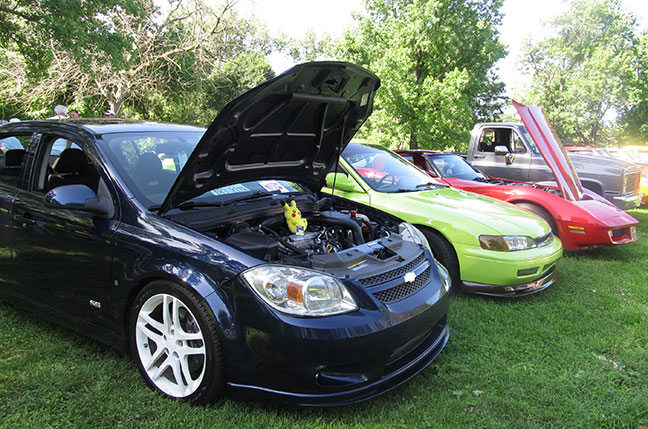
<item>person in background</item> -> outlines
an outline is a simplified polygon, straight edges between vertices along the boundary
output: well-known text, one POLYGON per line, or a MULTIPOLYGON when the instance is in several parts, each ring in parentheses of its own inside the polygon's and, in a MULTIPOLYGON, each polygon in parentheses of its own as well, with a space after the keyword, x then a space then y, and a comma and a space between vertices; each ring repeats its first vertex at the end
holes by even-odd
POLYGON ((72 119, 79 119, 79 112, 75 109, 73 109, 69 111, 69 118, 72 119))
POLYGON ((106 118, 115 118, 115 113, 110 109, 107 110, 103 112, 103 117, 106 118))
POLYGON ((67 119, 68 117, 68 110, 66 106, 62 105, 56 105, 54 108, 54 116, 53 116, 47 119, 67 119))

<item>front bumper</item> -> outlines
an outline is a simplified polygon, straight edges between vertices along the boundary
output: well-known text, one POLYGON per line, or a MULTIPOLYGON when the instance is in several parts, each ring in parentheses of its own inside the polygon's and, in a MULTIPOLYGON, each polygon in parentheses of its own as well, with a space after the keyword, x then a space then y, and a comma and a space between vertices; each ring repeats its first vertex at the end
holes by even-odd
MULTIPOLYGON (((224 287, 237 316, 237 326, 224 336, 224 348, 227 353, 228 378, 227 391, 231 399, 250 400, 270 400, 305 406, 335 406, 349 404, 369 399, 384 393, 405 382, 424 369, 441 353, 450 337, 446 322, 450 294, 443 288, 438 271, 434 269, 425 285, 412 294, 386 303, 376 298, 381 295, 384 286, 366 287, 357 282, 346 283, 360 308, 354 312, 319 318, 300 318, 269 310, 237 277, 224 287)), ((393 283, 403 282, 394 278, 393 283)))
POLYGON ((444 320, 437 323, 417 347, 401 358, 402 362, 395 361, 392 365, 393 371, 389 372, 390 367, 386 367, 386 374, 376 381, 368 382, 363 374, 343 373, 335 373, 325 374, 321 372, 314 377, 320 380, 326 378, 330 384, 339 383, 349 384, 353 388, 327 393, 311 394, 277 390, 258 386, 233 383, 228 383, 229 396, 235 399, 252 400, 256 401, 267 400, 279 402, 286 402, 301 406, 312 407, 323 407, 347 405, 374 398, 406 382, 423 370, 441 353, 449 339, 449 329, 444 320))
POLYGON ((487 250, 477 246, 464 246, 459 244, 455 245, 456 250, 459 261, 461 279, 464 285, 463 291, 491 295, 514 296, 520 296, 524 285, 529 285, 527 293, 534 293, 549 287, 551 283, 540 286, 534 284, 540 279, 545 277, 562 255, 562 243, 557 237, 548 246, 518 251, 502 252, 487 250), (511 294, 511 288, 520 289, 520 293, 511 294))
POLYGON ((634 194, 613 196, 610 201, 616 206, 622 210, 627 210, 636 208, 640 206, 642 202, 644 195, 643 193, 638 192, 634 194))
POLYGON ((541 291, 549 287, 557 280, 558 274, 555 265, 551 265, 540 277, 532 282, 508 286, 496 286, 470 282, 463 282, 464 291, 481 295, 503 297, 520 297, 530 295, 541 291))

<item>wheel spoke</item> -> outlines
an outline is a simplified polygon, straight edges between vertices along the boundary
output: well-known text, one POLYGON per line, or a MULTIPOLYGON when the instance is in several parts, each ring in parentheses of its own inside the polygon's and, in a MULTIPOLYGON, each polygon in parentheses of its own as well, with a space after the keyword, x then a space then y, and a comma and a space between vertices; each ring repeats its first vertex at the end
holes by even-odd
POLYGON ((152 380, 156 382, 161 375, 172 363, 171 357, 167 355, 167 357, 157 369, 156 371, 151 372, 147 372, 152 380))
POLYGON ((176 338, 180 340, 203 340, 203 336, 201 332, 192 333, 181 330, 176 331, 176 338))
POLYGON ((160 334, 150 329, 147 325, 150 322, 140 320, 137 324, 137 329, 145 335, 149 339, 156 343, 157 345, 159 349, 164 341, 160 334))
POLYGON ((183 306, 184 306, 182 302, 178 299, 174 297, 173 296, 172 309, 172 317, 171 321, 172 323, 171 327, 172 326, 176 332, 181 331, 181 328, 179 316, 179 311, 182 305, 183 306))
POLYGON ((173 351, 175 351, 182 357, 187 356, 200 355, 204 356, 206 353, 204 345, 200 345, 202 346, 194 347, 186 346, 178 347, 173 351))
POLYGON ((194 387, 195 381, 192 377, 190 371, 190 369, 188 363, 187 357, 181 357, 178 361, 180 368, 189 391, 192 391, 196 388, 194 387))
POLYGON ((158 346, 158 347, 149 360, 144 366, 146 371, 149 372, 154 366, 154 365, 159 359, 165 351, 166 350, 162 347, 158 346))
POLYGON ((176 383, 178 387, 182 388, 183 392, 186 391, 187 384, 182 377, 183 373, 181 366, 180 359, 175 357, 171 358, 170 366, 171 366, 176 383))
POLYGON ((163 324, 156 320, 152 318, 150 314, 142 313, 140 313, 139 318, 139 319, 143 319, 143 321, 150 325, 161 333, 164 333, 164 328, 163 324))
POLYGON ((163 295, 162 314, 162 320, 164 330, 163 333, 168 335, 172 326, 171 316, 169 313, 169 299, 176 299, 168 295, 163 295))

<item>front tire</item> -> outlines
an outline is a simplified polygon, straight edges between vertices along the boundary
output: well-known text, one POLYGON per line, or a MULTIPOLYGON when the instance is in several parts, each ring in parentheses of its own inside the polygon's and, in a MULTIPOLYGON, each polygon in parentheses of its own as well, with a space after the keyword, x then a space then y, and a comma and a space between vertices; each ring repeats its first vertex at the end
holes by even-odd
POLYGON ((536 204, 520 202, 521 203, 515 203, 516 206, 523 208, 535 214, 540 217, 548 223, 555 237, 559 237, 559 233, 554 219, 548 211, 542 207, 536 204))
POLYGON ((137 296, 131 311, 130 324, 131 350, 138 364, 140 372, 149 386, 167 396, 187 400, 193 404, 202 404, 211 402, 223 395, 225 383, 223 351, 217 324, 204 301, 196 292, 172 282, 162 281, 155 281, 144 287, 137 296))
POLYGON ((456 253, 453 247, 442 235, 437 232, 424 227, 419 227, 419 228, 426 238, 429 244, 435 259, 443 265, 448 271, 452 280, 452 285, 453 289, 462 289, 462 285, 458 260, 456 253))

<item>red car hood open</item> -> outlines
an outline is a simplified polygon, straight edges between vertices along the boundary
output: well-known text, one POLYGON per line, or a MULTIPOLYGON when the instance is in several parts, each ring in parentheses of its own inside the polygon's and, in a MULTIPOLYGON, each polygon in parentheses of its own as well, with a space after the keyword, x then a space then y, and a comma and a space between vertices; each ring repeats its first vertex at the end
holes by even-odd
POLYGON ((554 173, 558 185, 565 199, 572 201, 578 201, 582 199, 584 193, 581 182, 562 145, 558 136, 546 117, 543 111, 539 107, 523 105, 513 100, 513 104, 527 129, 548 165, 554 173))

